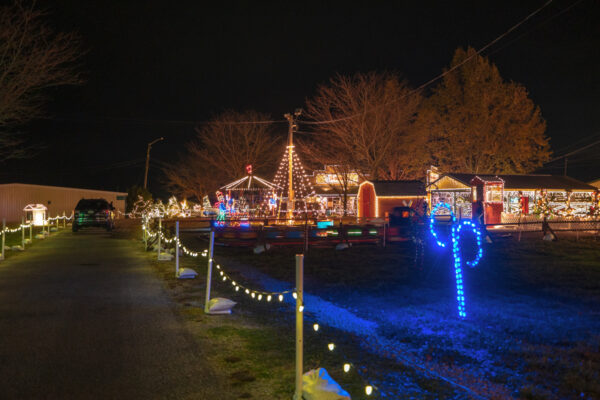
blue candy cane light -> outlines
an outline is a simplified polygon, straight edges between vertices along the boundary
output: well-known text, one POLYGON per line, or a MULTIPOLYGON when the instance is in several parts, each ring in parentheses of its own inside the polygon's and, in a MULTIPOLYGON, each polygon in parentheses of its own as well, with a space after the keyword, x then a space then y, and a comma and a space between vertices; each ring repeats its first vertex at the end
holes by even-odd
POLYGON ((450 213, 451 218, 453 225, 456 221, 456 219, 451 206, 447 203, 441 202, 436 205, 432 210, 430 216, 430 231, 432 235, 435 239, 438 246, 442 247, 446 247, 446 243, 440 241, 439 237, 434 229, 435 217, 437 211, 441 208, 447 209, 450 213))
POLYGON ((456 282, 458 312, 459 318, 465 318, 466 314, 465 299, 463 283, 462 264, 460 244, 460 239, 464 228, 472 230, 476 240, 477 248, 476 255, 474 259, 466 262, 467 266, 474 267, 479 263, 483 255, 481 240, 481 232, 477 225, 468 220, 457 223, 453 211, 449 204, 445 203, 438 203, 432 210, 430 220, 430 230, 439 247, 445 247, 446 243, 441 242, 434 228, 434 224, 436 211, 442 208, 449 209, 452 221, 452 236, 451 236, 456 282))

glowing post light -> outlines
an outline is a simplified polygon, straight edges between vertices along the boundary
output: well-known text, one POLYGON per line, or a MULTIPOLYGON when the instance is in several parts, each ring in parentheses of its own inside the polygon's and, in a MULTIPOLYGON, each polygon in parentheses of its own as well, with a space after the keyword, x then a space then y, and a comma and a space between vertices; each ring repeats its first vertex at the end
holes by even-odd
POLYGON ((319 329, 319 324, 315 323, 313 326, 314 331, 317 332, 319 329))
POLYGON ((366 395, 371 395, 373 391, 373 387, 369 385, 365 387, 365 391, 366 395))
POLYGON ((333 351, 335 348, 335 344, 333 343, 329 343, 328 345, 328 349, 331 351, 333 351))
POLYGON ((343 369, 345 373, 349 372, 349 371, 351 367, 351 365, 347 363, 346 363, 343 365, 343 369))

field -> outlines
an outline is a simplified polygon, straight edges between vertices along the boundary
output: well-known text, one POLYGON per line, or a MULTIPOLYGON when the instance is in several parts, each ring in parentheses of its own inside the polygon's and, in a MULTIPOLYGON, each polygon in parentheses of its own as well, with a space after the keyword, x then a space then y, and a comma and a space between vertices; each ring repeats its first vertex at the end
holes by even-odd
MULTIPOLYGON (((446 250, 427 246, 423 263, 415 265, 414 248, 410 245, 381 247, 373 246, 354 247, 344 251, 311 248, 305 258, 306 354, 305 370, 322 365, 356 399, 365 398, 363 388, 367 383, 376 386, 375 398, 405 398, 523 398, 527 399, 570 398, 587 399, 600 398, 600 242, 593 239, 547 242, 531 237, 519 242, 507 236, 485 246, 481 265, 464 270, 468 318, 460 321, 456 316, 455 286, 451 254, 446 250), (346 361, 354 363, 350 374, 343 374, 340 366, 346 361), (310 328, 317 320, 321 327, 317 335, 310 328), (335 340, 337 350, 329 352, 326 345, 335 340)), ((215 362, 230 376, 242 398, 288 398, 293 390, 293 311, 291 296, 282 304, 259 302, 232 290, 230 284, 214 279, 213 294, 239 301, 233 316, 208 318, 202 312, 205 267, 206 259, 183 259, 202 273, 199 281, 182 283, 172 278, 173 263, 156 264, 199 336, 216 346, 215 362)), ((252 249, 216 248, 215 259, 238 282, 271 291, 293 288, 295 255, 302 249, 282 248, 255 256, 252 249)), ((206 249, 206 242, 189 234, 183 238, 186 244, 196 249, 206 249)))

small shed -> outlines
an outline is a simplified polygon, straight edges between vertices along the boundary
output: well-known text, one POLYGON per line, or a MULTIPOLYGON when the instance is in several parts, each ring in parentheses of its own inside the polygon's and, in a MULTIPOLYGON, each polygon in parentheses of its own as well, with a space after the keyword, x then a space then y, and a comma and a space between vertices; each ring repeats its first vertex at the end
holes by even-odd
POLYGON ((41 204, 28 204, 23 210, 26 214, 26 223, 33 223, 34 226, 43 226, 46 219, 47 207, 41 204))
POLYGON ((406 206, 415 208, 425 200, 427 195, 424 183, 420 181, 377 181, 365 181, 360 184, 358 192, 357 208, 359 218, 375 218, 386 217, 395 207, 406 206))

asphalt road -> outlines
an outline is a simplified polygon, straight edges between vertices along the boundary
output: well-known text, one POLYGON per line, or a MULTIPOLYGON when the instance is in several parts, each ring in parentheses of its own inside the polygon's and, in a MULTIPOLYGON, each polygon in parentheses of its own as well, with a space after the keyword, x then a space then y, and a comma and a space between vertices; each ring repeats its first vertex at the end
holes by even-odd
POLYGON ((25 252, 0 263, 0 399, 164 399, 228 399, 221 383, 206 365, 201 348, 192 338, 176 315, 171 302, 132 241, 112 238, 102 231, 83 231, 74 235, 70 232, 62 232, 34 246, 25 252))

